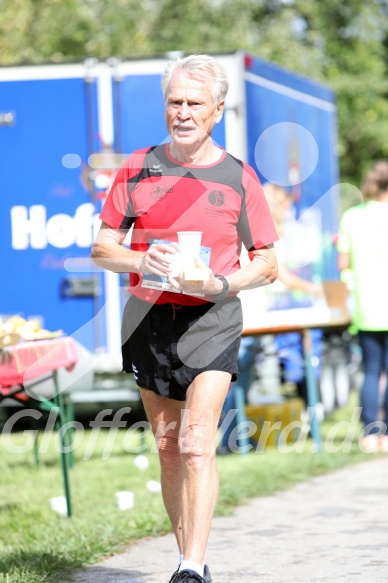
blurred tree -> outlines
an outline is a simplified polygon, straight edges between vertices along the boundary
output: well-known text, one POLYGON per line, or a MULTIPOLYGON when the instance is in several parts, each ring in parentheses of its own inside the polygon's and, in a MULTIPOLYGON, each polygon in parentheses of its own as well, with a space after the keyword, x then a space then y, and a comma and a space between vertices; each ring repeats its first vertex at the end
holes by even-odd
POLYGON ((161 53, 168 51, 180 50, 186 53, 208 53, 232 51, 246 47, 246 38, 251 28, 252 10, 253 5, 252 0, 198 0, 194 2, 190 0, 162 0, 160 10, 153 24, 150 42, 155 51, 161 53))
MULTIPOLYGON (((337 93, 339 129, 339 151, 342 181, 353 181, 357 186, 373 160, 383 157, 388 157, 388 51, 388 0, 369 0, 368 4, 361 0, 327 0, 323 2, 311 2, 307 0, 295 0, 294 7, 296 17, 304 21, 304 30, 300 40, 306 47, 310 44, 320 47, 321 56, 318 76, 332 86, 337 93)), ((314 71, 309 75, 315 77, 314 71)))
POLYGON ((21 63, 60 62, 79 60, 92 56, 102 59, 115 56, 123 58, 164 54, 169 51, 198 52, 230 52, 239 49, 248 51, 317 80, 327 83, 336 91, 338 102, 339 138, 338 151, 340 158, 342 180, 359 185, 362 176, 373 160, 388 156, 388 0, 274 0, 141 0, 18 0, 0 0, 0 65, 21 63))
POLYGON ((329 0, 230 0, 199 0, 195 3, 189 0, 164 0, 152 29, 151 42, 156 52, 179 49, 185 52, 211 52, 243 49, 288 68, 328 84, 336 91, 338 104, 339 137, 338 152, 340 159, 341 179, 359 185, 363 175, 372 160, 388 156, 388 53, 388 0, 329 0))
POLYGON ((75 0, 0 0, 0 64, 29 63, 40 63, 44 61, 62 61, 65 57, 69 60, 83 55, 83 49, 91 32, 91 26, 92 22, 86 9, 75 0))
POLYGON ((140 3, 136 0, 0 0, 0 64, 4 65, 24 63, 61 62, 79 60, 91 56, 103 59, 113 56, 140 56, 148 53, 150 45, 148 40, 149 26, 157 0, 144 0, 140 3))

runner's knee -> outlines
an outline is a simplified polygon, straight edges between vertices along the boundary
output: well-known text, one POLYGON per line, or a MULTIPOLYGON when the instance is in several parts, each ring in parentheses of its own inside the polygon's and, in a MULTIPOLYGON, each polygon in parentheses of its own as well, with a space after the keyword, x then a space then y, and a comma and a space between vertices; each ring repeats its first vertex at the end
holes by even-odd
POLYGON ((180 445, 181 454, 185 457, 186 461, 196 464, 201 464, 206 460, 210 458, 214 455, 214 448, 212 445, 214 440, 211 432, 206 424, 195 423, 191 423, 181 432, 180 445))
POLYGON ((157 439, 157 443, 159 454, 160 461, 162 465, 174 465, 180 460, 179 441, 178 437, 173 435, 164 434, 157 439))

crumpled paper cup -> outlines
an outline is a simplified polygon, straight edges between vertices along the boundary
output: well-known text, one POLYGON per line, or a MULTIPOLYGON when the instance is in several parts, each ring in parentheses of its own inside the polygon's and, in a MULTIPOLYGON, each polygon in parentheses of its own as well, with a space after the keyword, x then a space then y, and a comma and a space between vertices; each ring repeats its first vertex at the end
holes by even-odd
POLYGON ((123 511, 126 510, 133 508, 134 504, 134 493, 130 491, 120 491, 115 493, 117 502, 118 508, 123 511))
POLYGON ((52 510, 60 514, 67 516, 67 504, 66 497, 64 496, 58 496, 49 499, 50 507, 51 505, 52 510))
POLYGON ((151 480, 147 482, 146 486, 149 491, 154 493, 161 492, 161 485, 159 482, 152 480, 151 480))

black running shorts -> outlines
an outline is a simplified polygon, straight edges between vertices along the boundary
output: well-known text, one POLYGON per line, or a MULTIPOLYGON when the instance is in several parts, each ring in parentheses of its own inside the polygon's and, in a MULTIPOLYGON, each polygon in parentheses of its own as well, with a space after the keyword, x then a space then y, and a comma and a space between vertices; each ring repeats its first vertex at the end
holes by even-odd
POLYGON ((216 303, 208 303, 195 306, 181 306, 173 304, 154 305, 131 296, 125 307, 122 326, 122 343, 123 371, 133 373, 137 383, 142 388, 151 390, 161 396, 182 401, 186 400, 186 391, 196 376, 204 371, 217 370, 231 373, 233 381, 237 379, 238 371, 237 360, 242 329, 242 313, 240 300, 235 296, 216 303))

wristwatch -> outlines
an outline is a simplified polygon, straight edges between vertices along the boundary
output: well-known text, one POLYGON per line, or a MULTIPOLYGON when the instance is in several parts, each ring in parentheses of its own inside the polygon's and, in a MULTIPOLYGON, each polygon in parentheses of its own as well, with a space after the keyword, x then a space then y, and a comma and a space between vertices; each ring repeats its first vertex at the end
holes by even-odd
POLYGON ((220 293, 212 295, 212 299, 217 300, 222 300, 226 298, 228 294, 229 290, 229 284, 227 280, 224 276, 219 274, 215 274, 214 277, 218 279, 222 282, 223 286, 223 290, 220 293))

